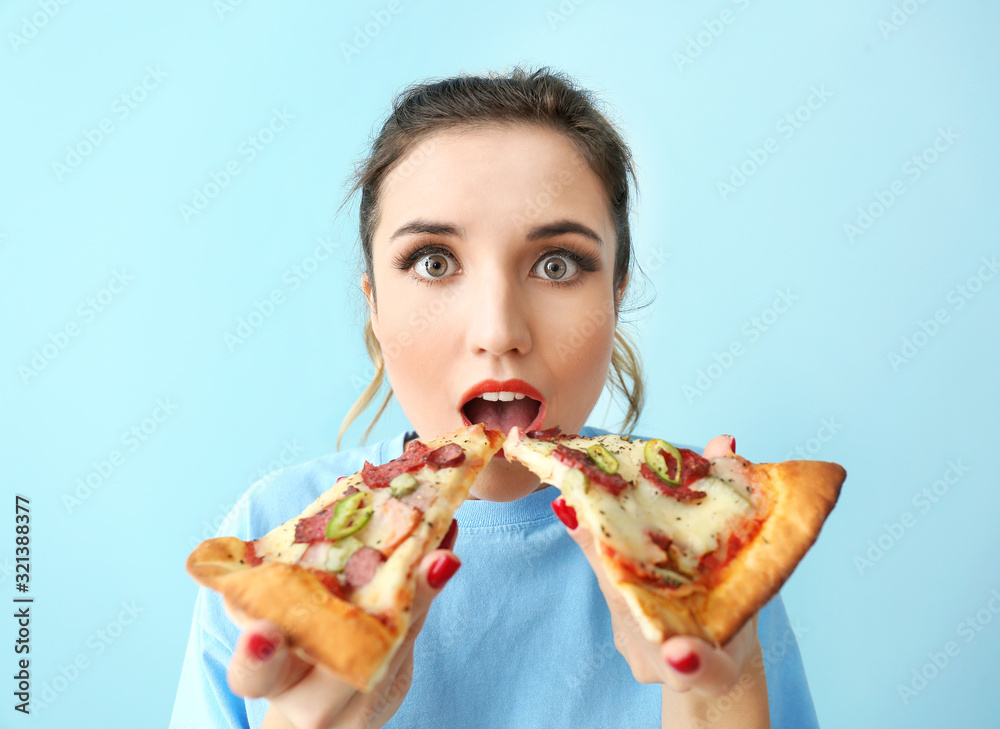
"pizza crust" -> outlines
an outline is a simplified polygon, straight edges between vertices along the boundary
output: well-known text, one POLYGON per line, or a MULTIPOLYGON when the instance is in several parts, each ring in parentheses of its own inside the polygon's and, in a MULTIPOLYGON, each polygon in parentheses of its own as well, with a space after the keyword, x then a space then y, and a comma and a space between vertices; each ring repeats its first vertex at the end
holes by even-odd
MULTIPOLYGON (((601 535, 602 524, 597 505, 574 484, 561 483, 558 474, 567 471, 548 453, 552 448, 512 430, 504 446, 508 459, 519 461, 546 482, 562 490, 565 502, 576 510, 578 520, 592 532, 598 559, 629 607, 646 639, 659 644, 672 635, 692 635, 719 646, 727 642, 753 614, 761 609, 779 590, 818 536, 821 526, 837 501, 846 472, 839 464, 813 461, 754 464, 735 454, 714 459, 723 475, 734 476, 737 484, 751 487, 756 508, 750 519, 765 517, 759 531, 745 543, 733 559, 714 574, 711 584, 694 583, 671 589, 652 586, 618 562, 601 535)), ((575 448, 585 448, 590 442, 600 442, 620 458, 629 456, 629 439, 607 434, 593 438, 566 436, 558 441, 575 448)))
POLYGON ((360 472, 332 487, 296 516, 257 539, 257 546, 268 548, 254 553, 266 561, 250 567, 246 559, 248 543, 232 536, 204 540, 187 558, 186 569, 196 582, 221 593, 228 605, 253 618, 271 620, 285 633, 292 648, 304 654, 310 660, 331 670, 342 680, 362 692, 369 692, 382 680, 393 655, 403 641, 411 623, 411 609, 417 581, 417 567, 424 556, 438 547, 448 530, 455 511, 465 499, 477 475, 502 444, 504 434, 477 424, 425 442, 432 449, 451 443, 460 444, 466 459, 455 467, 441 467, 435 486, 436 498, 424 508, 421 521, 411 535, 398 545, 371 581, 349 597, 368 607, 369 612, 350 600, 335 596, 310 570, 281 559, 266 559, 270 554, 283 551, 292 561, 303 552, 287 548, 294 538, 295 525, 301 518, 311 516, 333 501, 351 484, 363 485, 360 472))
POLYGON ((744 546, 732 561, 720 570, 715 588, 698 597, 697 613, 699 622, 717 644, 724 644, 749 618, 775 595, 816 540, 823 523, 837 501, 846 473, 845 469, 836 463, 812 461, 789 461, 780 463, 747 465, 753 479, 769 497, 771 503, 769 516, 753 540, 744 546))
POLYGON ((617 585, 632 610, 648 640, 659 643, 674 635, 692 635, 719 646, 725 644, 755 612, 759 611, 779 590, 817 538, 822 524, 835 504, 847 472, 838 464, 812 461, 795 461, 767 464, 753 464, 735 455, 752 484, 763 492, 769 504, 768 516, 757 533, 728 564, 719 570, 711 587, 679 588, 671 591, 651 589, 605 557, 601 560, 606 569, 617 577, 617 585))
POLYGON ((305 652, 312 660, 328 667, 345 681, 361 691, 370 691, 384 675, 384 656, 401 642, 401 634, 392 632, 378 620, 350 603, 331 594, 314 575, 299 566, 272 562, 250 568, 243 559, 247 543, 233 537, 223 537, 204 541, 187 559, 187 570, 198 583, 222 593, 228 604, 253 617, 271 621, 280 626, 293 645, 305 652))

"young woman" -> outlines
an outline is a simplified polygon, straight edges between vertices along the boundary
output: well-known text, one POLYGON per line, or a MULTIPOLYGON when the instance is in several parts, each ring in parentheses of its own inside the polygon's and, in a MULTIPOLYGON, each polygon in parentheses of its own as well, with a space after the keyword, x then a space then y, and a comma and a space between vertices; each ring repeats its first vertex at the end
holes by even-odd
MULTIPOLYGON (((346 418, 342 432, 373 399, 387 374, 391 388, 381 408, 395 395, 414 430, 373 446, 341 452, 279 472, 255 485, 219 531, 252 540, 299 513, 338 477, 401 455, 408 440, 445 433, 480 420, 505 431, 515 424, 594 435, 606 432, 585 425, 605 385, 628 398, 627 433, 635 423, 643 400, 637 356, 616 326, 633 259, 628 204, 634 173, 628 147, 587 95, 564 76, 543 70, 486 77, 465 76, 413 87, 399 95, 348 198, 361 189, 360 233, 365 269, 360 280, 371 316, 364 335, 377 372, 374 381, 346 418)), ((591 538, 555 499, 559 493, 519 466, 497 457, 482 471, 443 545, 421 563, 413 626, 383 682, 370 695, 360 694, 292 652, 274 624, 226 613, 217 593, 200 590, 172 726, 292 727, 535 726, 815 726, 815 718, 795 639, 778 596, 721 650, 688 636, 653 645, 643 637, 595 558, 591 538)), ((704 449, 708 458, 736 448, 732 436, 719 436, 704 449)))

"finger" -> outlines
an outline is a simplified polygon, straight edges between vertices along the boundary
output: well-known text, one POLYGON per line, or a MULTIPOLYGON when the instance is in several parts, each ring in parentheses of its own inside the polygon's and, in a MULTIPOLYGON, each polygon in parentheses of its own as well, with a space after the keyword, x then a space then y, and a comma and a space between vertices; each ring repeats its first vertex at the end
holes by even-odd
POLYGON ((681 691, 693 690, 709 696, 717 696, 727 691, 739 678, 740 668, 736 661, 724 651, 715 649, 703 640, 687 636, 676 636, 667 640, 661 647, 661 655, 671 670, 672 676, 671 683, 676 690, 681 691))
MULTIPOLYGON (((389 665, 386 676, 391 676, 398 672, 403 663, 412 658, 413 647, 416 639, 425 622, 432 601, 444 588, 461 565, 459 558, 448 549, 438 549, 426 555, 419 565, 417 584, 411 614, 411 622, 406 636, 389 665)), ((457 531, 457 525, 453 523, 453 528, 457 531)), ((448 540, 447 535, 444 541, 448 540)))
MULTIPOLYGON (((568 533, 581 549, 597 578, 601 589, 609 603, 609 608, 613 603, 617 606, 625 606, 624 600, 608 579, 596 553, 596 549, 592 533, 585 526, 579 525, 574 509, 566 503, 561 497, 551 502, 552 509, 567 528, 568 533)), ((612 618, 616 612, 612 609, 612 618)))
POLYGON ((277 695, 298 683, 313 666, 290 651, 286 639, 277 626, 266 620, 250 620, 245 625, 245 629, 237 643, 227 674, 227 680, 234 693, 251 698, 277 695))
POLYGON ((735 437, 731 435, 720 435, 709 441, 703 452, 703 457, 707 459, 732 455, 735 451, 735 437))
POLYGON ((458 522, 453 518, 448 530, 440 543, 439 549, 453 550, 458 534, 458 522))

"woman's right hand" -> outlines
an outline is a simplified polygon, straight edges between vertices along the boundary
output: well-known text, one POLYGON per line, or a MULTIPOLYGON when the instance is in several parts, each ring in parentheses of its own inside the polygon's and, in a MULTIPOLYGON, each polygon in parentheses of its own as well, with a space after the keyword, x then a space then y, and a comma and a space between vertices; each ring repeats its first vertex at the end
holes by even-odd
POLYGON ((454 520, 439 548, 424 557, 420 564, 410 629, 390 663, 384 679, 368 694, 362 693, 335 677, 328 669, 304 660, 290 649, 286 638, 277 626, 268 621, 250 619, 227 608, 227 613, 243 631, 230 662, 227 679, 234 694, 249 698, 265 698, 271 703, 261 729, 328 729, 333 727, 358 729, 381 727, 395 714, 409 690, 413 673, 413 651, 416 638, 424 623, 431 602, 461 563, 451 550, 457 535, 457 524, 454 520))

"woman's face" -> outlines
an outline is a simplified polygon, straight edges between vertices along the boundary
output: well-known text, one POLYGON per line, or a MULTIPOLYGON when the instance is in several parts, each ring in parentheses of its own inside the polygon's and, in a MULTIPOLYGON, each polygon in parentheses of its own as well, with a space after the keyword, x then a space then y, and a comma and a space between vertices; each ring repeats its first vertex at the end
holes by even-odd
MULTIPOLYGON (((468 423, 483 422, 506 433, 515 424, 526 430, 559 426, 563 432, 578 433, 598 399, 608 375, 616 322, 613 285, 615 238, 605 191, 577 148, 561 134, 539 126, 491 127, 437 133, 418 144, 388 175, 380 195, 380 215, 373 239, 374 302, 366 279, 363 283, 371 310, 373 330, 380 342, 389 379, 402 409, 422 439, 448 433, 468 423)), ((536 489, 539 481, 529 471, 496 457, 476 482, 474 496, 497 501, 514 500, 536 489)))

